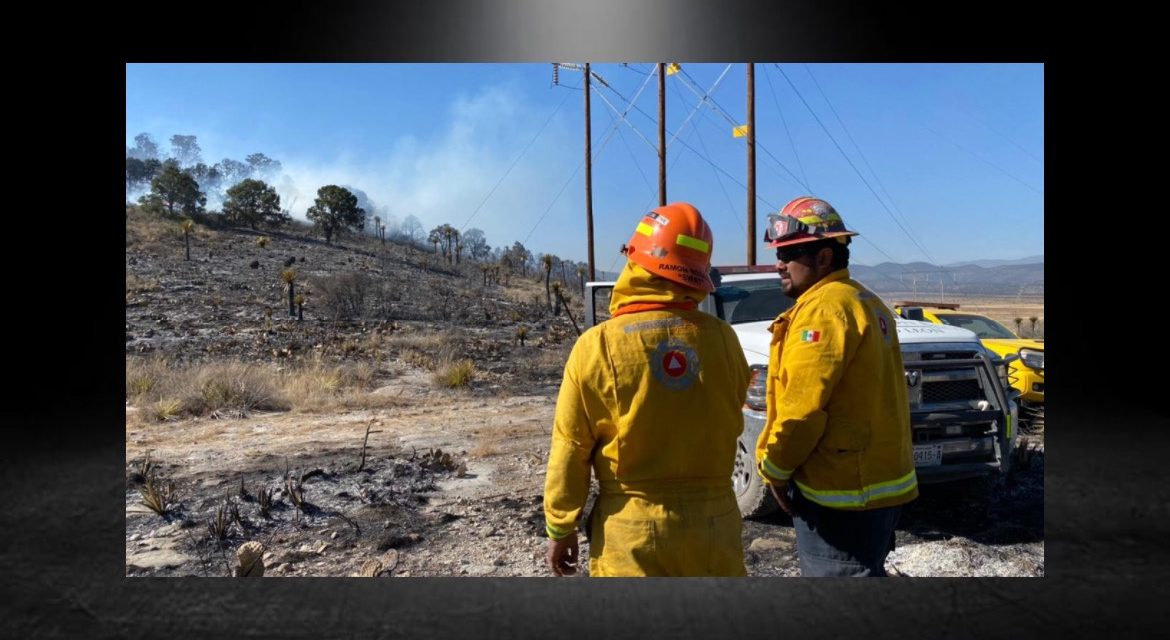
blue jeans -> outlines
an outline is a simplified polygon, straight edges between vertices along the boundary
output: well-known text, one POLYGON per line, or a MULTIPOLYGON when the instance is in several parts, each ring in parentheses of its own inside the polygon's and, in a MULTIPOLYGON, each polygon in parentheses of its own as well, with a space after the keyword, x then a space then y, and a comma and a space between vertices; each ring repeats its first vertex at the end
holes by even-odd
POLYGON ((884 563, 888 554, 894 547, 894 531, 902 506, 887 507, 863 511, 850 511, 828 508, 810 501, 802 495, 793 482, 788 485, 793 498, 793 505, 798 515, 793 519, 797 540, 797 550, 802 576, 831 577, 886 577, 884 563))

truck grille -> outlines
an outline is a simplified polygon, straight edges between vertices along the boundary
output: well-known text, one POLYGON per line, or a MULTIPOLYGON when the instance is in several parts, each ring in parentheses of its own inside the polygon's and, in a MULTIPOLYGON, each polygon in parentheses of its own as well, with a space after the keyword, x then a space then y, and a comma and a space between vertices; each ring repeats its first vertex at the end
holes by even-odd
POLYGON ((937 403, 962 402, 973 400, 977 401, 984 398, 983 392, 977 380, 949 380, 923 383, 922 392, 922 403, 937 403))

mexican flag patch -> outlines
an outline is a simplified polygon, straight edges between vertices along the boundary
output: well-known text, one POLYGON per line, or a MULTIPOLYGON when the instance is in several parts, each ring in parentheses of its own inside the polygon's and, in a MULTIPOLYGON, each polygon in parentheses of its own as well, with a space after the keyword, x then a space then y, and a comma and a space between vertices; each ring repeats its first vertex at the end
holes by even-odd
POLYGON ((812 330, 804 330, 801 335, 801 339, 803 342, 814 343, 818 342, 821 336, 821 332, 812 330))

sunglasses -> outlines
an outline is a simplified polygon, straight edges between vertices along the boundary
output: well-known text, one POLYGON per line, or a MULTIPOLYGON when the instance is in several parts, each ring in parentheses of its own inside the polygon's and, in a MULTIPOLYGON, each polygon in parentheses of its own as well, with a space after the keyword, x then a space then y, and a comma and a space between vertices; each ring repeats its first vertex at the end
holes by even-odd
POLYGON ((793 246, 781 247, 776 248, 776 256, 779 261, 787 263, 798 259, 803 256, 815 254, 822 247, 818 246, 811 246, 807 244, 793 246))

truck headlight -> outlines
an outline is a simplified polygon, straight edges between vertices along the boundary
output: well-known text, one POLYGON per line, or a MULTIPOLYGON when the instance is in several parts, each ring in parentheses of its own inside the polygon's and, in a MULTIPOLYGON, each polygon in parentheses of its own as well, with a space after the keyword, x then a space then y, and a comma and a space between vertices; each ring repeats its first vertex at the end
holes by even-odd
POLYGON ((1021 349, 1019 353, 1021 361, 1027 366, 1040 371, 1044 371, 1044 352, 1032 349, 1021 349))
POLYGON ((766 411, 766 391, 767 369, 767 365, 751 365, 750 370, 749 385, 747 390, 746 405, 750 408, 759 411, 766 411))

